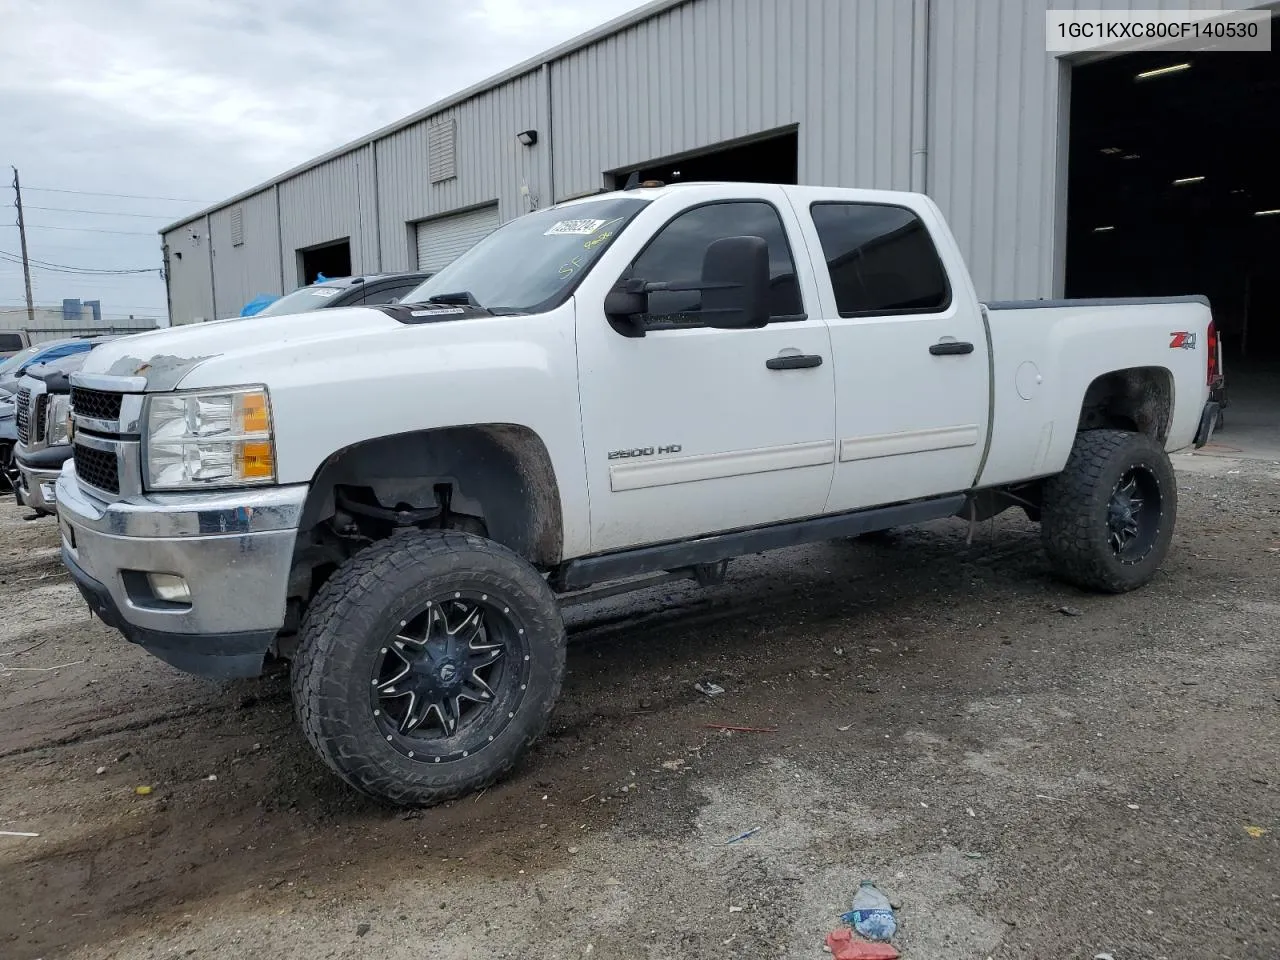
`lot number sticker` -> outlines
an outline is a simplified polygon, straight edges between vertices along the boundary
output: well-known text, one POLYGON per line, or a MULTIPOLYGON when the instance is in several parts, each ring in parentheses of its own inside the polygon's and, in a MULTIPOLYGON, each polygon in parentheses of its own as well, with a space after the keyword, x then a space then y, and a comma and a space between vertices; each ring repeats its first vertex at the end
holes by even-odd
POLYGON ((597 231, 601 227, 612 221, 600 219, 575 219, 558 221, 545 232, 543 236, 559 236, 570 235, 589 236, 597 231))

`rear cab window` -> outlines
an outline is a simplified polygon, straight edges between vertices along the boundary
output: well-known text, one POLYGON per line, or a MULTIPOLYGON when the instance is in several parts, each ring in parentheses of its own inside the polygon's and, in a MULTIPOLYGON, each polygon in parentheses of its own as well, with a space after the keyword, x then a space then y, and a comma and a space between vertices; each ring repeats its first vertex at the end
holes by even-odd
POLYGON ((809 208, 819 238, 840 317, 924 314, 942 312, 950 306, 952 295, 945 268, 925 224, 916 213, 906 207, 864 202, 818 201, 809 208))

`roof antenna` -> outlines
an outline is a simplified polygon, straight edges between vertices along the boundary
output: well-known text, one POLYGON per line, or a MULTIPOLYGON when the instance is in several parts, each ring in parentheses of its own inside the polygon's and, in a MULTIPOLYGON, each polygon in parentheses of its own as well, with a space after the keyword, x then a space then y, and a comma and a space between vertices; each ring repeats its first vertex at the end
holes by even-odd
POLYGON ((623 190, 628 191, 638 189, 640 185, 640 175, 639 171, 633 171, 629 176, 625 183, 623 190))

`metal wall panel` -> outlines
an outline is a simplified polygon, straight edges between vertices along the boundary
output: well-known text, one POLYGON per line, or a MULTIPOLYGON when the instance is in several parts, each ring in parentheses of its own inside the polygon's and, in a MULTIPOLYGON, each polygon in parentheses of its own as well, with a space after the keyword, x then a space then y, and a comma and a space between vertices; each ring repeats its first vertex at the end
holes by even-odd
POLYGON ((547 202, 544 181, 547 146, 546 103, 541 71, 534 71, 454 107, 443 114, 391 134, 377 144, 382 265, 384 270, 412 270, 416 262, 415 222, 454 211, 497 202, 499 218, 504 222, 547 202), (429 171, 429 133, 433 122, 456 120, 456 176, 432 184, 429 171), (528 129, 539 130, 539 142, 530 148, 517 141, 517 134, 528 129))
POLYGON ((287 291, 296 288, 300 283, 297 251, 345 238, 350 240, 352 269, 355 274, 378 271, 373 145, 367 145, 351 153, 336 158, 280 184, 280 225, 284 263, 284 285, 287 291))
POLYGON ((219 317, 237 316, 244 305, 259 294, 268 293, 282 294, 280 250, 274 189, 269 189, 211 214, 209 218, 213 247, 214 285, 219 317), (236 209, 241 211, 243 244, 234 244, 234 216, 236 209))
POLYGON ((799 178, 801 183, 906 189, 910 173, 912 3, 895 0, 701 0, 668 10, 552 64, 556 195, 563 198, 602 186, 602 173, 793 125, 799 127, 799 178))
POLYGON ((171 324, 175 326, 199 321, 215 319, 209 241, 209 216, 183 225, 163 235, 163 242, 167 247, 167 280, 171 324))
POLYGON ((1217 0, 932 0, 927 190, 940 205, 958 239, 981 298, 1018 299, 1061 295, 1065 237, 1067 128, 1070 62, 1045 51, 1047 9, 1172 10, 1226 8, 1217 0))

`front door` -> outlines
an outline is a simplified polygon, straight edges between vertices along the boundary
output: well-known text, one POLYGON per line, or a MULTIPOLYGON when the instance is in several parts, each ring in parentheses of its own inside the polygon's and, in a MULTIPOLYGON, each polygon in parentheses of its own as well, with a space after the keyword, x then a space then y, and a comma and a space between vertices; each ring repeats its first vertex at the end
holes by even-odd
POLYGON ((770 251, 773 320, 763 329, 717 331, 699 321, 700 292, 651 293, 643 338, 626 337, 613 328, 604 315, 600 285, 577 297, 581 404, 591 506, 592 545, 595 553, 766 524, 820 513, 829 490, 835 457, 834 379, 827 325, 818 317, 816 284, 811 271, 797 271, 790 237, 798 237, 795 216, 779 189, 761 185, 756 199, 742 200, 743 185, 736 185, 724 200, 682 209, 666 199, 671 215, 627 267, 625 276, 652 281, 697 281, 706 246, 720 238, 745 235, 765 237, 770 251))
POLYGON ((948 235, 946 249, 954 255, 952 275, 962 278, 953 286, 933 238, 930 211, 879 202, 831 202, 796 188, 791 192, 817 264, 826 261, 818 280, 834 352, 838 460, 826 510, 831 513, 965 491, 972 486, 981 460, 989 416, 989 360, 981 309, 963 277, 963 266, 948 235))

